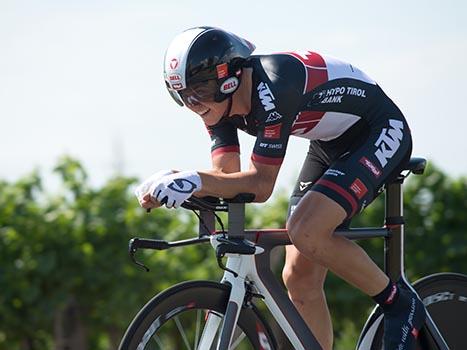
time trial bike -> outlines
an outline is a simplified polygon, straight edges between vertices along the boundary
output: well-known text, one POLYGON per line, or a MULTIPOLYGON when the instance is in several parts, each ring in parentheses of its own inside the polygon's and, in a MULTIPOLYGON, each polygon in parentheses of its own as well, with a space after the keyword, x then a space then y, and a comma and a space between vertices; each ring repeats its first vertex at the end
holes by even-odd
MULTIPOLYGON (((136 263, 135 254, 138 249, 164 250, 193 244, 210 243, 214 249, 219 266, 225 271, 221 282, 207 281, 189 281, 180 283, 158 294, 141 309, 130 324, 120 344, 119 350, 180 349, 207 350, 246 349, 298 349, 315 350, 322 349, 311 331, 307 326, 270 269, 271 250, 291 243, 285 229, 245 229, 245 204, 254 199, 252 194, 241 194, 232 199, 201 199, 192 197, 183 204, 185 208, 195 210, 200 219, 199 234, 196 238, 172 242, 161 240, 134 238, 129 243, 129 254, 136 263), (216 212, 228 212, 228 230, 215 230, 216 212), (261 299, 272 314, 273 319, 267 321, 256 305, 261 299), (278 332, 283 332, 288 340, 289 345, 277 345, 278 332)), ((334 232, 350 239, 384 238, 385 271, 392 280, 398 282, 402 288, 409 288, 417 292, 427 309, 428 315, 417 341, 417 349, 463 350, 467 348, 467 275, 455 273, 438 273, 423 278, 411 284, 404 274, 404 254, 403 181, 409 173, 422 174, 427 162, 421 158, 412 158, 405 170, 396 180, 385 186, 385 226, 380 228, 354 228, 334 232)), ((356 346, 356 350, 381 350, 383 346, 383 312, 377 305, 364 326, 356 346)))

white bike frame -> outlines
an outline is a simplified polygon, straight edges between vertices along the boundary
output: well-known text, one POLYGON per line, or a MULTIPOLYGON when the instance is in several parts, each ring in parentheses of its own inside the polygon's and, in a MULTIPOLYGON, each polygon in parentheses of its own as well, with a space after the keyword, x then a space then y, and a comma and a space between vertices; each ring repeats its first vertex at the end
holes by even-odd
MULTIPOLYGON (((257 268, 257 256, 265 251, 262 247, 256 246, 255 255, 226 254, 227 259, 226 268, 236 272, 237 276, 229 271, 225 272, 221 282, 231 286, 231 291, 227 309, 221 328, 217 349, 229 349, 232 341, 233 332, 244 302, 246 291, 246 285, 248 284, 254 288, 256 292, 264 297, 264 302, 287 336, 294 348, 298 350, 313 349, 322 349, 310 331, 307 329, 308 336, 312 343, 308 344, 300 339, 300 335, 294 330, 269 290, 260 277, 257 268)), ((215 249, 218 244, 217 237, 220 235, 215 235, 211 237, 211 244, 215 249)), ((210 318, 205 326, 216 332, 217 330, 211 324, 210 318)), ((266 339, 261 345, 267 350, 270 349, 266 339)), ((209 349, 211 344, 201 344, 200 349, 209 349)), ((217 319, 212 322, 219 322, 217 319)))

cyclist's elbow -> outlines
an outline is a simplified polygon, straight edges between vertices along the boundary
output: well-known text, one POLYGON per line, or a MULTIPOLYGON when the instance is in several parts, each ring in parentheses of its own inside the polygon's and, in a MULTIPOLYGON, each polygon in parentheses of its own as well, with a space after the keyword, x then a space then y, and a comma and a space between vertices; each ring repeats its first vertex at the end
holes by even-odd
POLYGON ((267 201, 272 194, 275 184, 276 174, 272 174, 269 172, 257 171, 252 179, 249 184, 249 187, 252 189, 248 192, 251 192, 255 194, 255 202, 262 203, 267 201))
POLYGON ((255 202, 260 203, 266 202, 269 198, 271 195, 273 190, 273 186, 268 186, 264 184, 260 184, 262 185, 255 186, 254 189, 253 193, 255 194, 255 202))

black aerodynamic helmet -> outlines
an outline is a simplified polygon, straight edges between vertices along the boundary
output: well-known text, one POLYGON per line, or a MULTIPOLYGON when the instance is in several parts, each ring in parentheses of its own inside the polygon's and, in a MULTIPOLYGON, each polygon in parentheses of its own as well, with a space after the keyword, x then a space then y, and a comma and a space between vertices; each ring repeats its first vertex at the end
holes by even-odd
POLYGON ((171 43, 166 52, 164 62, 164 75, 166 86, 170 94, 180 106, 197 104, 197 102, 221 102, 233 94, 239 86, 242 63, 254 52, 255 46, 248 41, 221 29, 212 27, 195 27, 187 30, 179 34, 171 43))

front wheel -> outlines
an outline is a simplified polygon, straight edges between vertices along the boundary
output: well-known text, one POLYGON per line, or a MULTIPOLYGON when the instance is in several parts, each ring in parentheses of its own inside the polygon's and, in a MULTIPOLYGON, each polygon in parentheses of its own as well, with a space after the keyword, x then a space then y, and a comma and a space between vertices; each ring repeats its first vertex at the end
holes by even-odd
MULTIPOLYGON (((119 346, 119 350, 149 350, 164 349, 211 350, 216 348, 219 329, 228 303, 230 288, 223 284, 207 281, 191 281, 178 284, 159 294, 146 304, 136 316, 127 330, 119 346)), ((242 308, 231 345, 231 349, 246 350, 258 349, 271 350, 276 348, 274 339, 268 326, 259 313, 255 306, 242 308)))
MULTIPOLYGON (((428 276, 414 283, 413 287, 417 292, 450 349, 467 349, 467 336, 466 332, 467 318, 467 275, 451 273, 440 273, 428 276)), ((359 350, 379 350, 383 349, 382 345, 383 333, 383 326, 382 315, 375 314, 373 324, 379 323, 378 327, 371 342, 370 348, 363 346, 364 341, 360 343, 359 350)), ((417 343, 417 350, 434 350, 438 349, 423 327, 417 343)), ((365 328, 371 330, 372 325, 368 324, 365 328)), ((371 332, 367 332, 367 337, 371 332)))

